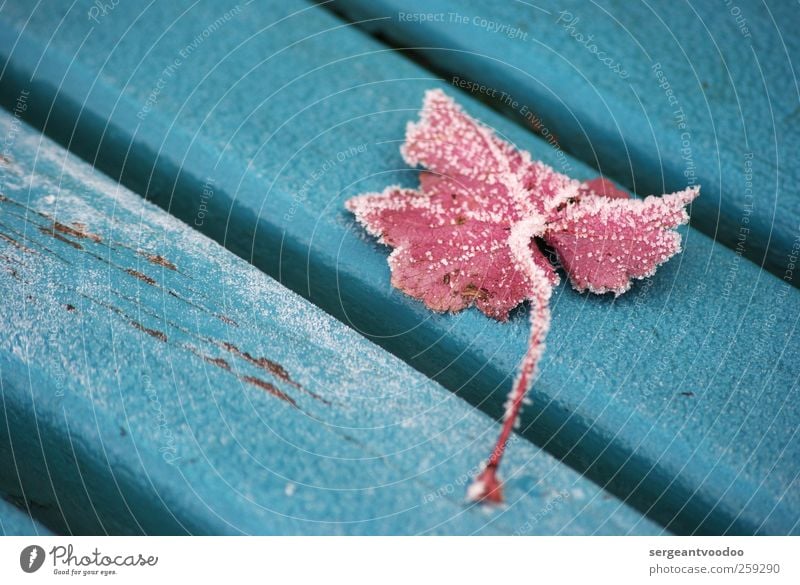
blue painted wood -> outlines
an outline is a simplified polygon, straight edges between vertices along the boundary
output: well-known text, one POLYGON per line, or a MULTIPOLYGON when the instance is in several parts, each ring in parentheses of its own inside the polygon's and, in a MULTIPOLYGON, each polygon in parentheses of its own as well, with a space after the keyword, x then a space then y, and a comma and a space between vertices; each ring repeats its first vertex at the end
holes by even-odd
MULTIPOLYGON (((577 0, 512 1, 450 0, 337 0, 329 5, 355 19, 373 19, 368 26, 401 47, 412 47, 447 77, 476 83, 476 93, 495 102, 523 124, 544 133, 554 143, 642 194, 672 192, 691 182, 703 185, 703 196, 694 203, 692 223, 708 235, 745 254, 780 277, 787 275, 787 256, 800 248, 800 198, 797 194, 800 170, 795 154, 800 146, 800 89, 796 67, 800 59, 800 40, 793 25, 800 19, 797 3, 774 1, 761 3, 581 1, 577 0), (435 20, 413 20, 412 15, 434 15, 435 20)), ((795 270, 788 275, 797 286, 795 270)))
MULTIPOLYGON (((390 287, 385 251, 356 227, 342 205, 347 196, 393 183, 415 184, 416 176, 403 163, 397 150, 407 121, 416 116, 424 89, 440 84, 422 69, 322 9, 297 2, 267 2, 240 8, 227 22, 221 3, 195 3, 189 10, 162 3, 140 10, 120 5, 97 24, 65 2, 40 10, 6 5, 1 19, 0 52, 9 59, 0 86, 9 108, 28 89, 27 117, 191 225, 200 229, 488 413, 497 416, 525 346, 527 321, 520 313, 508 325, 494 322, 471 310, 455 316, 435 315, 390 287), (222 17, 213 34, 202 32, 222 17)), ((799 299, 797 290, 693 229, 686 229, 685 252, 620 300, 580 296, 564 285, 555 293, 553 326, 540 376, 520 431, 662 523, 680 532, 785 534, 797 531, 800 516, 797 361, 799 299)), ((566 162, 575 177, 592 177, 592 170, 571 157, 562 158, 527 132, 463 94, 459 98, 471 112, 499 130, 504 136, 559 168, 566 162)))
POLYGON ((663 530, 525 440, 516 440, 507 471, 509 506, 490 510, 463 503, 465 487, 498 430, 497 423, 205 237, 79 161, 8 114, 2 114, 0 131, 12 153, 3 159, 0 210, 0 368, 1 416, 9 428, 0 441, 0 488, 26 500, 65 533, 392 533, 658 533, 663 530))
POLYGON ((25 510, 13 503, 6 497, 0 495, 0 536, 48 536, 53 534, 50 530, 37 521, 28 510, 25 510))

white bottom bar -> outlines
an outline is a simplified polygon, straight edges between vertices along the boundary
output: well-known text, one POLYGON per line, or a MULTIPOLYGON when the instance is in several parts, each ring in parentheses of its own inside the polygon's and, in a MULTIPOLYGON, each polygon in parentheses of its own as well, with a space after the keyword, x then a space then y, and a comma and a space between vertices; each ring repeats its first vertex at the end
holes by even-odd
POLYGON ((503 584, 508 583, 575 583, 579 581, 622 584, 661 583, 800 583, 797 555, 799 539, 788 537, 523 537, 372 537, 49 537, 8 537, 0 539, 0 584, 63 582, 154 583, 221 582, 227 585, 256 580, 261 583, 302 583, 391 584, 413 585, 425 583, 503 584))

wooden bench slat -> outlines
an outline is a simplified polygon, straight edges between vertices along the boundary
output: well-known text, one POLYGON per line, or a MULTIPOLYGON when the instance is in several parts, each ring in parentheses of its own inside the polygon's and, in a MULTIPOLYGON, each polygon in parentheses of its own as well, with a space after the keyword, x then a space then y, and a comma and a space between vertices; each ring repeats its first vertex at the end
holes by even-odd
MULTIPOLYGON (((800 42, 791 27, 800 17, 797 5, 785 2, 723 6, 713 3, 634 3, 618 0, 588 3, 577 0, 534 2, 428 0, 339 0, 327 5, 355 20, 370 19, 369 28, 402 47, 411 47, 452 81, 453 76, 487 86, 494 96, 483 96, 572 153, 643 195, 681 190, 691 178, 703 186, 703 196, 694 203, 692 224, 736 251, 740 246, 747 256, 783 278, 787 270, 787 255, 800 247, 800 199, 796 196, 800 173, 795 154, 800 146, 800 87, 792 65, 800 58, 800 42), (444 15, 422 23, 405 15, 444 15)), ((799 281, 795 272, 788 274, 796 287, 799 281)))
POLYGON ((9 500, 7 496, 0 494, 0 536, 45 536, 52 535, 51 531, 40 523, 28 512, 9 500))
MULTIPOLYGON (((437 84, 429 73, 320 8, 297 2, 269 2, 243 7, 185 57, 180 53, 227 11, 220 3, 200 3, 178 18, 179 7, 161 4, 144 11, 119 5, 97 25, 63 2, 28 15, 24 6, 6 7, 1 17, 0 52, 9 59, 0 88, 7 104, 28 87, 30 120, 197 228, 492 415, 497 417, 525 346, 527 322, 521 313, 508 324, 495 323, 472 310, 455 316, 435 315, 390 287, 385 251, 356 227, 342 206, 346 197, 393 183, 416 184, 416 172, 407 169, 397 152, 407 120, 416 117, 423 91, 437 84), (161 79, 163 90, 151 99, 161 79), (152 107, 139 118, 150 98, 152 107)), ((621 299, 583 297, 563 286, 555 293, 552 334, 521 432, 660 521, 681 532, 787 533, 799 530, 800 507, 797 421, 800 417, 795 348, 800 301, 798 291, 695 230, 686 229, 684 253, 621 299)), ((572 175, 588 179, 594 173, 574 158, 562 158, 527 132, 463 94, 458 97, 470 112, 498 129, 507 138, 557 167, 567 161, 572 175)))
POLYGON ((2 417, 11 428, 0 440, 0 488, 29 500, 49 524, 66 533, 460 533, 659 533, 661 529, 527 441, 517 440, 507 471, 509 508, 488 510, 463 503, 466 484, 498 429, 496 422, 194 230, 120 186, 4 112, 0 119, 0 133, 13 139, 13 154, 3 159, 0 207, 0 298, 0 374, 2 382, 2 417))

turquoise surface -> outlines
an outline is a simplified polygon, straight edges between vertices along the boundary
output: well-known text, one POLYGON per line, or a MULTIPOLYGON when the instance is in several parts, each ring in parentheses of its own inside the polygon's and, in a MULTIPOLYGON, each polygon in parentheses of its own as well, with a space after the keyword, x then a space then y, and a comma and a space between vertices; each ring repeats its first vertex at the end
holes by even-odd
MULTIPOLYGON (((397 150, 407 121, 415 117, 425 88, 445 86, 468 110, 520 146, 575 177, 588 178, 597 172, 571 156, 563 156, 547 143, 323 8, 295 1, 236 6, 217 3, 159 4, 140 9, 121 4, 97 23, 67 2, 50 3, 45 11, 7 4, 0 14, 0 53, 8 61, 0 85, 3 102, 11 110, 26 91, 26 118, 97 166, 217 241, 488 414, 497 417, 525 345, 527 322, 521 309, 508 325, 493 322, 473 310, 457 315, 435 315, 390 287, 386 251, 356 227, 342 205, 348 196, 394 183, 416 184, 416 173, 406 168, 397 150)), ((800 518, 797 348, 798 290, 693 228, 686 228, 684 252, 621 298, 580 296, 564 285, 555 292, 552 334, 520 433, 656 520, 679 533, 797 533, 800 518)), ((700 199, 719 200, 713 185, 700 199)))
MULTIPOLYGON (((782 278, 787 274, 787 255, 800 249, 800 169, 795 158, 800 144, 800 95, 796 67, 800 54, 800 42, 795 25, 800 19, 800 6, 791 2, 653 2, 550 0, 532 2, 463 0, 338 0, 328 5, 356 20, 369 19, 364 26, 397 46, 409 48, 450 82, 474 84, 466 90, 504 110, 510 117, 544 135, 551 147, 560 147, 642 194, 670 192, 690 182, 703 185, 703 196, 693 204, 692 224, 782 278)), ((793 270, 788 275, 796 287, 798 278, 793 270)))
POLYGON ((53 534, 48 529, 39 523, 31 512, 21 508, 4 497, 0 496, 0 536, 48 536, 53 534))
POLYGON ((8 333, 0 338, 1 417, 9 429, 0 436, 0 488, 30 506, 50 527, 67 534, 400 534, 659 533, 663 530, 526 440, 515 440, 506 469, 508 506, 489 510, 464 501, 466 486, 500 428, 495 421, 162 210, 146 202, 4 113, 0 119, 0 134, 13 138, 13 155, 2 163, 3 194, 0 204, 0 330, 8 333))

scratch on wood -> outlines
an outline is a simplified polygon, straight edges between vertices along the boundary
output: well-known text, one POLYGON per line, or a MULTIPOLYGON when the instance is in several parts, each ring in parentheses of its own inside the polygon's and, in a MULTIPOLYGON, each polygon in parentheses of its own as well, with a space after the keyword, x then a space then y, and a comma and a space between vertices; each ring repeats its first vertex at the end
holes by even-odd
MULTIPOLYGON (((40 242, 0 222, 0 227, 7 230, 23 240, 42 249, 60 261, 71 266, 71 262, 56 253, 40 242)), ((20 244, 22 251, 32 254, 39 255, 37 251, 20 244)))
POLYGON ((165 343, 168 341, 167 335, 161 331, 147 327, 131 317, 119 308, 111 304, 95 299, 88 295, 79 292, 78 294, 89 301, 89 302, 106 308, 122 318, 135 328, 165 343))
POLYGON ((216 358, 209 356, 203 356, 207 362, 222 368, 226 370, 230 371, 231 368, 229 363, 225 359, 221 358, 216 358))
POLYGON ((70 239, 57 232, 52 228, 41 226, 40 225, 39 229, 42 233, 62 242, 67 244, 78 250, 83 250, 83 246, 81 244, 70 239))
POLYGON ((226 316, 221 314, 216 314, 217 318, 224 322, 224 323, 237 327, 239 326, 237 322, 234 320, 226 316))
POLYGON ((124 271, 134 277, 152 286, 156 286, 156 281, 152 278, 132 268, 129 268, 124 271))
POLYGON ((280 364, 265 357, 256 358, 246 351, 242 351, 236 346, 229 342, 222 342, 222 347, 228 351, 273 375, 297 389, 306 393, 327 405, 331 405, 330 401, 322 397, 318 394, 305 388, 301 385, 292 379, 287 370, 280 364))
POLYGON ((160 255, 156 254, 141 253, 150 263, 164 267, 169 269, 173 271, 177 271, 176 265, 160 255))
POLYGON ((84 224, 77 222, 73 223, 73 227, 63 224, 57 221, 53 221, 53 229, 64 234, 81 239, 88 239, 99 244, 103 240, 97 235, 87 231, 84 224))
POLYGON ((266 391, 272 395, 291 404, 293 407, 298 408, 297 404, 293 399, 270 383, 252 376, 244 376, 240 379, 249 383, 266 391))
POLYGON ((13 238, 5 234, 0 232, 0 240, 1 240, 5 241, 13 246, 18 249, 24 249, 24 247, 18 242, 13 238))
POLYGON ((132 326, 163 342, 167 343, 167 336, 162 332, 158 330, 149 328, 146 327, 137 321, 131 319, 130 322, 132 326))

